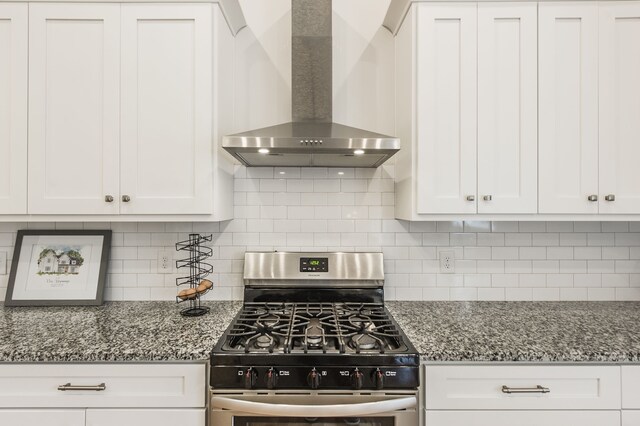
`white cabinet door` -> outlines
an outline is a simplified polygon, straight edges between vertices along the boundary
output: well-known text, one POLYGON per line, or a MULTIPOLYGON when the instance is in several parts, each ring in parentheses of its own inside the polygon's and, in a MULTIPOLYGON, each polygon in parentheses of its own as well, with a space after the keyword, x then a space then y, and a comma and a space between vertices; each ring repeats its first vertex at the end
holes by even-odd
POLYGON ((588 201, 589 196, 598 194, 598 2, 555 3, 539 3, 539 213, 598 213, 598 201, 588 201))
POLYGON ((600 188, 600 213, 640 213, 640 20, 640 2, 600 2, 599 40, 600 44, 599 55, 599 87, 600 163, 599 168, 600 188))
POLYGON ((0 409, 0 424, 14 426, 34 426, 38 425, 55 426, 85 426, 85 411, 81 409, 73 410, 58 410, 36 409, 0 409))
POLYGON ((620 411, 614 411, 426 411, 426 425, 431 426, 539 426, 579 426, 620 426, 620 411))
POLYGON ((476 196, 477 86, 477 5, 471 3, 449 4, 433 4, 421 3, 416 6, 417 18, 416 38, 417 72, 416 80, 417 88, 416 114, 417 146, 417 210, 418 214, 441 213, 476 213, 476 202, 467 200, 467 196, 476 196))
POLYGON ((537 213, 537 3, 478 3, 478 213, 490 214, 501 213, 537 213))
POLYGON ((28 4, 0 3, 0 214, 27 214, 27 104, 28 4))
POLYGON ((61 4, 31 3, 29 10, 29 214, 118 214, 118 148, 119 142, 120 8, 119 4, 61 4), (105 202, 108 195, 115 197, 113 202, 105 202))
POLYGON ((143 425, 166 426, 204 426, 206 423, 206 411, 203 407, 202 409, 88 409, 86 413, 86 426, 138 426, 143 425))
POLYGON ((212 11, 210 4, 122 4, 122 83, 121 116, 122 123, 121 194, 129 197, 131 201, 121 204, 121 214, 206 214, 212 212, 212 150, 212 60, 213 56, 212 11))

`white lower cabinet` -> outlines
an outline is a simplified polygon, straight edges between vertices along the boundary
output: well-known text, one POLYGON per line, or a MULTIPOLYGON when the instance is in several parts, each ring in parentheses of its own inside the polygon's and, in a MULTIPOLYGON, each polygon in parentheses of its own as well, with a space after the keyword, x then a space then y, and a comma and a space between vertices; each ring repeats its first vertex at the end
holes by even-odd
MULTIPOLYGON (((589 426, 616 426, 620 424, 620 411, 615 411, 427 411, 426 418, 426 426, 542 426, 566 426, 570 425, 589 426)), ((637 426, 639 422, 627 424, 637 426)))
POLYGON ((80 409, 58 410, 34 409, 0 409, 0 425, 23 426, 45 425, 48 426, 83 426, 85 423, 85 410, 80 409))
POLYGON ((621 425, 624 426, 635 426, 640 425, 640 411, 636 410, 623 410, 622 413, 622 420, 621 425))
POLYGON ((120 364, 87 363, 77 364, 44 364, 0 364, 0 425, 25 426, 43 425, 50 426, 133 426, 152 424, 156 426, 204 426, 206 415, 206 363, 154 363, 120 364))
POLYGON ((425 367, 424 385, 425 393, 425 426, 537 426, 541 425, 552 426, 578 425, 583 426, 619 426, 621 421, 622 395, 626 389, 621 383, 621 366, 547 365, 486 365, 430 365, 425 367))
POLYGON ((187 426, 205 426, 206 411, 203 407, 202 409, 165 409, 161 410, 145 409, 90 409, 86 411, 86 426, 138 426, 143 425, 166 426, 186 425, 187 426))

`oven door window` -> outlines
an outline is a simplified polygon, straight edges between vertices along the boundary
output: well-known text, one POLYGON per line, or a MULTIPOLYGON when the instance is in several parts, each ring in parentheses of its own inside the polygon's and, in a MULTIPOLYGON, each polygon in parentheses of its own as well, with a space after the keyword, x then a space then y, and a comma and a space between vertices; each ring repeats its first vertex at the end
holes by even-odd
POLYGON ((397 426, 393 417, 370 417, 348 418, 294 418, 288 417, 284 418, 246 417, 240 417, 234 416, 234 426, 273 426, 277 425, 296 426, 397 426))

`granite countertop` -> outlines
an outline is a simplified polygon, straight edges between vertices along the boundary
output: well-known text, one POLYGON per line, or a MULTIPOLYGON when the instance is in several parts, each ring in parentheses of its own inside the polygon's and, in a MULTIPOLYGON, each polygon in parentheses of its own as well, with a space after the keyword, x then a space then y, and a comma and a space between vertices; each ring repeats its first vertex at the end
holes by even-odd
MULTIPOLYGON (((438 361, 601 362, 640 362, 640 303, 632 302, 388 302, 387 307, 421 355, 423 361, 438 361)), ((237 301, 204 302, 212 311, 203 317, 186 318, 179 315, 179 306, 172 302, 111 302, 99 307, 0 308, 0 362, 88 362, 181 361, 208 360, 210 351, 243 304, 237 301)))
POLYGON ((210 313, 200 317, 187 318, 179 315, 180 306, 173 302, 111 302, 99 307, 48 307, 44 308, 28 307, 0 308, 0 362, 31 362, 35 361, 60 362, 174 361, 193 360, 208 360, 210 352, 241 306, 241 302, 203 302, 204 306, 210 307, 210 313))
POLYGON ((387 307, 421 355, 422 361, 459 361, 582 362, 640 362, 640 303, 636 302, 388 302, 387 307))

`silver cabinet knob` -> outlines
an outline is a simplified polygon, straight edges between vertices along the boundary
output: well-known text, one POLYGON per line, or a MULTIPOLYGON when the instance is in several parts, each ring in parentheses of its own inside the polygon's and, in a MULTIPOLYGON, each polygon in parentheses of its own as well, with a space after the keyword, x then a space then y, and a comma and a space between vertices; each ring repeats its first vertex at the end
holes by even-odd
POLYGON ((605 196, 605 200, 610 202, 615 201, 615 195, 613 194, 609 194, 605 196))
POLYGON ((598 200, 598 196, 596 195, 590 195, 587 197, 588 201, 593 202, 599 201, 598 200))
POLYGON ((130 196, 126 195, 123 195, 122 197, 122 201, 125 202, 129 202, 131 200, 130 196))
POLYGON ((468 195, 467 197, 466 195, 466 200, 471 202, 474 201, 475 201, 475 195, 468 195))
POLYGON ((483 195, 483 200, 486 201, 491 201, 492 199, 492 195, 485 195, 484 197, 483 195))
POLYGON ((110 203, 114 201, 114 197, 111 195, 106 195, 105 198, 105 202, 110 203))

